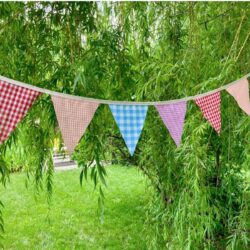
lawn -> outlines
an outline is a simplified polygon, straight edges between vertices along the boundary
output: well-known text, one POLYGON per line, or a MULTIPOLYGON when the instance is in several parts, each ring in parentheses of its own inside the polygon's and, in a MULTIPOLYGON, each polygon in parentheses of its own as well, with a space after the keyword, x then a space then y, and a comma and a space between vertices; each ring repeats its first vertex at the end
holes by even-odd
POLYGON ((144 210, 144 206, 146 202, 146 181, 137 168, 133 167, 109 166, 107 169, 108 176, 107 178, 108 186, 105 192, 105 215, 103 224, 100 221, 100 214, 98 211, 98 191, 93 189, 93 184, 90 180, 81 187, 79 183, 79 178, 80 170, 61 171, 55 173, 54 180, 54 189, 52 205, 48 206, 44 192, 36 198, 34 190, 31 184, 27 189, 25 186, 25 175, 21 173, 12 174, 10 178, 10 182, 5 189, 1 187, 1 198, 5 206, 4 212, 5 228, 5 232, 3 242, 5 249, 73 249, 146 249, 143 234, 144 210))

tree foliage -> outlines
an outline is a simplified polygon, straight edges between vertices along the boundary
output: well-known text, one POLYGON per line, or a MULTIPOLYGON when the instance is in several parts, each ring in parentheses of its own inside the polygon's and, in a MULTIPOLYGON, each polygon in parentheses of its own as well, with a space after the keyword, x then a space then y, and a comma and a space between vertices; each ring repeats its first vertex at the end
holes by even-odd
MULTIPOLYGON (((9 3, 0 3, 0 71, 2 75, 35 85, 66 93, 106 99, 147 101, 174 99, 205 92, 234 80, 249 72, 250 34, 250 3, 176 2, 136 2, 118 3, 43 2, 9 3)), ((233 98, 223 92, 221 108, 222 112, 222 131, 219 137, 203 118, 201 113, 193 102, 189 102, 181 148, 177 149, 154 108, 150 107, 142 135, 133 158, 130 157, 115 123, 107 106, 100 106, 87 132, 76 149, 74 157, 83 169, 80 177, 81 183, 91 163, 95 163, 95 167, 90 170, 95 186, 105 183, 105 170, 100 163, 102 159, 118 160, 128 164, 136 164, 151 181, 151 197, 147 209, 147 220, 145 224, 145 233, 149 248, 156 249, 164 248, 171 249, 248 249, 250 239, 249 210, 250 120, 237 106, 233 98)), ((1 147, 1 181, 5 184, 12 166, 21 167, 29 176, 33 175, 38 188, 42 187, 42 178, 45 174, 47 189, 51 195, 53 183, 52 147, 55 138, 60 138, 53 106, 49 96, 42 96, 11 136, 1 147)))

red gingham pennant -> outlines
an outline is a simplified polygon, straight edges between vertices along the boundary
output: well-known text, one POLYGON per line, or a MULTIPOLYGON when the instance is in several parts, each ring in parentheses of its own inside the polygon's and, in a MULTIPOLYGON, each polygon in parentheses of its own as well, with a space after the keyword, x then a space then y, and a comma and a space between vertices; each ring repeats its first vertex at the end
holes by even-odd
POLYGON ((40 92, 28 89, 24 87, 13 85, 10 83, 4 81, 0 81, 0 144, 2 144, 13 130, 16 128, 18 122, 22 119, 38 96, 39 96, 40 92))
POLYGON ((215 92, 217 93, 212 94, 202 97, 195 99, 196 104, 198 105, 203 113, 204 117, 209 121, 212 126, 213 126, 217 133, 220 133, 221 127, 220 100, 220 92, 215 92))

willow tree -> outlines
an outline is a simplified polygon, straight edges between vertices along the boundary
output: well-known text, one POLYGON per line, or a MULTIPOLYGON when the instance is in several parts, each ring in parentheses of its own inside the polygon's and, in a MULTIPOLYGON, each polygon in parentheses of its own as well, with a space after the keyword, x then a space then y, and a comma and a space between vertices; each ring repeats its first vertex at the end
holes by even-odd
MULTIPOLYGON (((249 55, 250 51, 250 3, 208 3, 204 2, 176 3, 167 2, 147 3, 89 3, 63 2, 11 3, 5 2, 0 4, 0 71, 2 75, 45 88, 71 94, 107 99, 120 100, 153 101, 175 99, 206 92, 236 79, 250 71, 249 55)), ((177 149, 155 110, 150 106, 143 132, 134 157, 130 157, 109 110, 106 105, 99 107, 93 121, 75 151, 74 157, 82 168, 81 182, 89 170, 89 164, 95 162, 97 167, 91 168, 91 176, 96 186, 102 187, 105 182, 105 170, 100 163, 103 158, 136 164, 150 180, 150 200, 146 210, 145 233, 149 248, 154 249, 245 249, 249 247, 249 217, 250 213, 249 182, 250 148, 249 142, 250 130, 250 120, 238 107, 232 97, 223 92, 221 105, 222 121, 222 131, 219 137, 203 118, 201 113, 193 102, 189 102, 181 148, 177 149)), ((42 188, 44 177, 50 200, 53 184, 52 150, 54 139, 60 137, 52 103, 49 96, 42 96, 8 139, 0 148, 1 179, 4 186, 11 168, 21 168, 29 176, 33 176, 38 189, 42 188)))

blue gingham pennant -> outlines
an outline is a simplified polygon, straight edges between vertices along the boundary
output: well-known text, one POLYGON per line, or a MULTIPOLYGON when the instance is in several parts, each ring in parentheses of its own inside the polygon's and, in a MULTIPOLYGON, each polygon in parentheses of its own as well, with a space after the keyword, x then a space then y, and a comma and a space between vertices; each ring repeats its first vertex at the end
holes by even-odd
POLYGON ((127 146, 131 155, 133 155, 143 127, 147 112, 148 108, 148 106, 138 105, 128 105, 110 104, 109 106, 111 110, 115 120, 118 126, 127 146))

